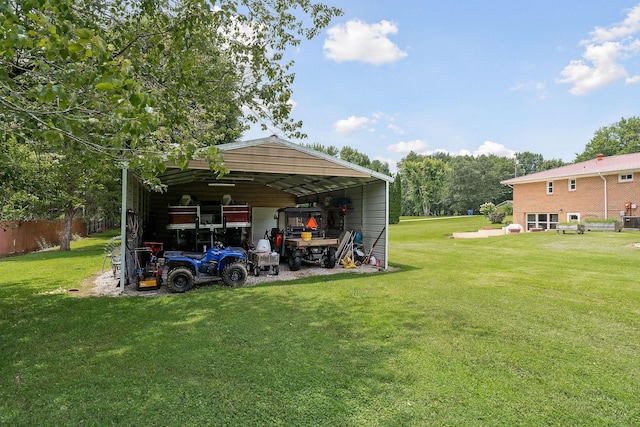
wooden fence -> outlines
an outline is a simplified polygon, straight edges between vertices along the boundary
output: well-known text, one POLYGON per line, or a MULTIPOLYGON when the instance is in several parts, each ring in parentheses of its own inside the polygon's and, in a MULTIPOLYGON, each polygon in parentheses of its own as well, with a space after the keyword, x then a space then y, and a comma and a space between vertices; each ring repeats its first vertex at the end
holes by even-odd
MULTIPOLYGON (((15 254, 32 252, 49 247, 59 245, 60 239, 60 235, 63 225, 62 221, 41 221, 7 221, 0 222, 0 257, 15 254)), ((74 219, 72 229, 72 233, 85 237, 87 236, 88 228, 86 223, 81 219, 74 219)))

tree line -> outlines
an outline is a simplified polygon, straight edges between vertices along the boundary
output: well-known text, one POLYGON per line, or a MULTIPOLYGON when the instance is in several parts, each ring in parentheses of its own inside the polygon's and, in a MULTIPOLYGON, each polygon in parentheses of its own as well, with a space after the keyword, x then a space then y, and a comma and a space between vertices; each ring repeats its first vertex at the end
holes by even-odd
MULTIPOLYGON (((516 154, 511 158, 494 155, 466 156, 455 156, 442 152, 426 155, 411 152, 399 162, 394 182, 390 188, 390 223, 398 222, 400 216, 458 215, 470 212, 478 213, 482 204, 489 203, 496 205, 512 199, 512 189, 499 183, 504 180, 555 168, 566 165, 561 159, 545 159, 542 154, 526 151, 516 154)), ((594 158, 599 154, 607 156, 636 152, 640 152, 640 118, 632 117, 598 129, 581 153, 576 153, 574 163, 594 158)), ((352 148, 346 147, 339 149, 333 146, 326 147, 320 144, 307 144, 308 147, 387 175, 392 175, 389 171, 389 165, 376 160, 371 161, 368 156, 352 148)))
MULTIPOLYGON (((482 204, 490 202, 497 205, 512 198, 512 188, 499 184, 503 180, 559 167, 565 164, 561 159, 546 159, 540 154, 527 151, 518 153, 512 158, 501 157, 493 155, 469 156, 453 156, 443 153, 429 155, 409 154, 399 162, 396 180, 400 180, 401 198, 401 215, 441 215, 464 214, 471 210, 478 212, 482 204)), ((598 129, 581 153, 576 153, 574 163, 596 158, 599 153, 608 156, 640 152, 640 117, 631 117, 598 129)))

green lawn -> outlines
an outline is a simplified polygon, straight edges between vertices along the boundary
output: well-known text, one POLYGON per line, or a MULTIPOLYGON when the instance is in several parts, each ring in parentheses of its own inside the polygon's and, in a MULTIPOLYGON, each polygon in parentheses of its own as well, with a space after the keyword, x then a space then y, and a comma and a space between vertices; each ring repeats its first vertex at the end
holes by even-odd
POLYGON ((638 232, 590 232, 583 234, 530 233, 485 239, 455 240, 448 237, 453 231, 473 231, 490 224, 480 216, 405 222, 390 227, 390 260, 394 270, 383 274, 322 276, 245 288, 202 287, 182 295, 157 298, 78 298, 65 291, 100 270, 109 233, 74 243, 72 253, 46 252, 0 260, 0 425, 174 425, 389 426, 640 425, 640 301, 638 232))

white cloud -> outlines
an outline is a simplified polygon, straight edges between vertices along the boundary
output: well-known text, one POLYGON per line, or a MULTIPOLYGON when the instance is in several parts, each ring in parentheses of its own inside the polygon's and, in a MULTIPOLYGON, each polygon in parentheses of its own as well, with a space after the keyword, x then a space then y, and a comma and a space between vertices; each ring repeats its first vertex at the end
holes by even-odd
POLYGON ((640 75, 635 75, 637 76, 630 77, 625 80, 626 83, 631 84, 640 82, 640 75))
POLYGON ((640 5, 637 5, 629 11, 626 18, 623 22, 608 29, 598 27, 590 34, 592 35, 591 40, 594 42, 601 43, 622 38, 628 37, 640 32, 640 5))
POLYGON ((539 99, 543 100, 548 97, 548 92, 543 82, 539 82, 531 81, 533 82, 521 83, 517 84, 509 88, 511 92, 522 91, 533 91, 539 99))
POLYGON ((341 120, 335 123, 334 128, 336 132, 341 133, 349 133, 366 128, 366 127, 370 120, 365 117, 360 117, 350 116, 349 118, 341 120))
POLYGON ((501 157, 507 157, 511 158, 515 156, 515 151, 508 148, 501 144, 491 141, 486 141, 473 152, 466 149, 462 149, 455 151, 440 148, 432 150, 426 150, 427 146, 427 143, 421 140, 415 140, 411 141, 404 141, 391 145, 387 147, 388 150, 401 155, 408 154, 410 151, 420 155, 434 155, 440 153, 444 153, 453 156, 468 156, 495 155, 501 157))
POLYGON ((486 141, 474 152, 474 156, 488 155, 492 154, 501 157, 514 157, 515 151, 507 148, 503 145, 492 141, 486 141))
POLYGON ((372 114, 372 122, 377 122, 383 120, 389 121, 393 121, 396 119, 392 115, 378 111, 373 113, 372 114))
POLYGON ((390 124, 386 127, 392 131, 397 134, 402 135, 406 133, 402 128, 394 124, 390 124))
POLYGON ((582 59, 571 61, 561 72, 563 77, 556 82, 571 84, 570 92, 575 95, 583 95, 619 80, 625 79, 627 84, 639 82, 640 78, 629 76, 623 61, 640 54, 640 40, 634 36, 640 32, 640 4, 629 11, 625 20, 621 23, 613 25, 608 28, 597 27, 591 34, 591 38, 580 42, 585 48, 582 59))
POLYGON ((328 37, 324 43, 324 53, 326 57, 336 62, 359 61, 376 65, 394 62, 404 58, 408 54, 396 46, 387 36, 398 33, 398 29, 396 25, 388 21, 384 20, 374 24, 368 24, 359 20, 352 20, 342 25, 337 25, 327 30, 328 37))
POLYGON ((427 146, 426 142, 419 140, 414 140, 412 141, 402 141, 396 144, 388 146, 388 150, 399 154, 403 154, 411 152, 418 153, 422 152, 427 146))
POLYGON ((623 65, 616 62, 624 47, 619 43, 607 42, 600 45, 591 44, 586 47, 583 56, 591 65, 589 65, 582 60, 573 60, 563 69, 562 74, 564 78, 559 80, 560 83, 567 83, 574 84, 570 92, 575 95, 582 95, 609 84, 617 80, 626 78, 628 75, 623 65))

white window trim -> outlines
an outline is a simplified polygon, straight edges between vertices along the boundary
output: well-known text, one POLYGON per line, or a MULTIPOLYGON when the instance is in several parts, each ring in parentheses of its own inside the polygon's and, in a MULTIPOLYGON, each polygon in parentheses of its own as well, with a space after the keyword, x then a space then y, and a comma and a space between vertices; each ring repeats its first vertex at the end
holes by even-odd
POLYGON ((533 228, 541 228, 547 230, 555 230, 560 219, 560 215, 556 213, 545 213, 542 212, 538 213, 525 213, 525 228, 527 231, 533 228), (546 215, 546 221, 540 221, 540 215, 546 215), (529 215, 533 215, 535 219, 531 220, 529 219, 529 215), (555 215, 556 216, 555 221, 551 217, 555 215))
POLYGON ((554 192, 554 186, 553 181, 547 181, 546 186, 546 194, 548 195, 552 195, 554 192))
POLYGON ((619 174, 618 177, 618 182, 621 183, 633 182, 633 173, 626 173, 624 174, 619 174))
POLYGON ((577 187, 577 180, 575 179, 569 179, 568 182, 568 191, 576 191, 577 187), (573 183, 573 187, 575 188, 572 188, 572 181, 573 183))
POLYGON ((567 221, 571 221, 572 220, 571 217, 573 216, 577 218, 573 219, 573 220, 580 221, 580 213, 567 213, 567 221))

